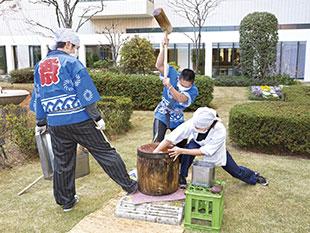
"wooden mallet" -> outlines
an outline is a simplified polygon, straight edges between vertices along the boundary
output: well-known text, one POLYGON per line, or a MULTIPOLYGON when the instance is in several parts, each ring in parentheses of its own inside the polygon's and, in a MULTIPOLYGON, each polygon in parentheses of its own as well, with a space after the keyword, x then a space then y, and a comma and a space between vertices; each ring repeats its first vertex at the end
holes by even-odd
MULTIPOLYGON (((158 8, 154 10, 153 15, 162 30, 165 34, 166 37, 171 33, 173 29, 170 22, 162 8, 158 8)), ((164 78, 167 78, 167 74, 168 48, 166 43, 164 46, 164 78)))

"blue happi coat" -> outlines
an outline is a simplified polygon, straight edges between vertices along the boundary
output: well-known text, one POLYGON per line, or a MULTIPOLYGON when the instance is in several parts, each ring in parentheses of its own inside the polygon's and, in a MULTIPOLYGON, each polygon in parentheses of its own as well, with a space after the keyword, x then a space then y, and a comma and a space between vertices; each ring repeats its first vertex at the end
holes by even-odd
MULTIPOLYGON (((188 100, 184 103, 180 103, 173 99, 173 98, 167 87, 164 86, 162 96, 162 100, 157 106, 155 110, 155 118, 159 120, 165 124, 168 128, 173 129, 175 128, 184 122, 184 115, 183 111, 194 102, 194 101, 198 95, 198 90, 194 83, 190 89, 181 93, 187 96, 188 100)), ((170 84, 179 92, 177 85, 180 74, 171 66, 169 66, 168 76, 170 79, 170 84)))
POLYGON ((77 59, 62 51, 54 50, 48 53, 46 58, 42 60, 36 65, 34 73, 34 88, 30 105, 30 109, 36 113, 36 119, 39 121, 46 119, 49 125, 56 126, 78 123, 90 119, 90 117, 86 111, 85 106, 92 104, 100 100, 100 96, 95 86, 84 65, 77 59))

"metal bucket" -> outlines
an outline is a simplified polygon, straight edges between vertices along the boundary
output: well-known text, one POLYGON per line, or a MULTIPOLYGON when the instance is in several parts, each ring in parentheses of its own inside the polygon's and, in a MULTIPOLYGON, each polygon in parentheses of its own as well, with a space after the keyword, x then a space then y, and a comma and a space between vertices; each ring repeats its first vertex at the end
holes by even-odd
POLYGON ((212 187, 214 183, 215 175, 215 167, 213 163, 209 163, 205 161, 197 160, 196 159, 193 163, 192 170, 192 184, 194 185, 206 187, 212 187))
POLYGON ((41 135, 38 131, 35 136, 41 164, 42 171, 45 179, 51 179, 53 175, 53 163, 54 157, 52 149, 51 140, 50 134, 46 132, 42 134, 41 135))
POLYGON ((76 166, 75 173, 75 177, 77 178, 85 176, 89 174, 90 173, 89 162, 89 153, 87 149, 79 145, 78 144, 77 151, 76 166))
MULTIPOLYGON (((36 133, 35 137, 40 159, 43 175, 45 179, 51 179, 53 175, 53 171, 54 169, 53 165, 54 155, 52 149, 51 138, 50 133, 46 132, 42 134, 36 133)), ((90 173, 88 151, 85 149, 81 149, 83 148, 79 145, 78 144, 76 159, 76 165, 75 178, 83 177, 84 176, 89 174, 90 173)))

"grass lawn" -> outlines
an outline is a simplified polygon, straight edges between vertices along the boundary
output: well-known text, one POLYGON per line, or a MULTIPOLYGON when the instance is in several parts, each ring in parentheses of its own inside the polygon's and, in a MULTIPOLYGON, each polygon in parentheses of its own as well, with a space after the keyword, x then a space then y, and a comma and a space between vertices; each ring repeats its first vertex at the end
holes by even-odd
MULTIPOLYGON (((283 157, 250 152, 238 149, 228 143, 228 148, 237 162, 259 171, 270 179, 270 187, 254 186, 246 185, 225 173, 220 167, 215 175, 226 181, 224 216, 222 232, 229 233, 245 232, 256 233, 310 232, 310 160, 301 159, 287 156, 283 157)), ((65 214, 54 202, 51 181, 43 180, 37 184, 27 193, 19 197, 17 193, 35 179, 41 175, 41 168, 38 160, 32 161, 25 165, 0 171, 0 232, 67 232, 85 216, 100 208, 109 200, 117 195, 121 190, 115 183, 110 180, 95 161, 91 158, 91 175, 78 179, 76 184, 78 193, 81 197, 81 201, 73 211, 65 214)), ((135 111, 132 117, 133 128, 126 134, 116 138, 112 142, 124 159, 129 170, 135 167, 137 146, 150 142, 151 138, 153 113, 147 112, 135 111)), ((240 87, 216 87, 212 104, 217 110, 227 126, 228 114, 231 107, 235 104, 247 101, 248 92, 246 88, 240 87)), ((191 116, 191 112, 186 114, 187 119, 191 116)))

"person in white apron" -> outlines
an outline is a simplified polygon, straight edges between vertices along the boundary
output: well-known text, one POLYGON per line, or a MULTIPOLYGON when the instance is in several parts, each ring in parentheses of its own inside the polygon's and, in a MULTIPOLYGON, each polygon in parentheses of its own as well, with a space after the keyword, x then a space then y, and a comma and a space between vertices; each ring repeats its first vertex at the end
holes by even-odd
MULTIPOLYGON (((226 148, 226 136, 227 138, 226 130, 220 118, 218 118, 215 110, 207 107, 201 107, 194 112, 193 117, 182 124, 169 134, 165 138, 154 151, 154 153, 159 152, 168 147, 176 144, 185 139, 188 139, 188 144, 183 148, 175 146, 168 150, 171 157, 175 157, 181 155, 190 155, 192 159, 187 161, 188 162, 181 167, 180 175, 187 178, 189 168, 194 160, 195 156, 204 156, 205 161, 215 164, 216 166, 220 166, 227 172, 234 177, 243 181, 248 184, 254 185, 258 183, 262 185, 268 185, 267 179, 256 172, 246 167, 237 165, 231 155, 226 148)), ((185 181, 185 185, 181 187, 186 187, 186 179, 185 181)))

